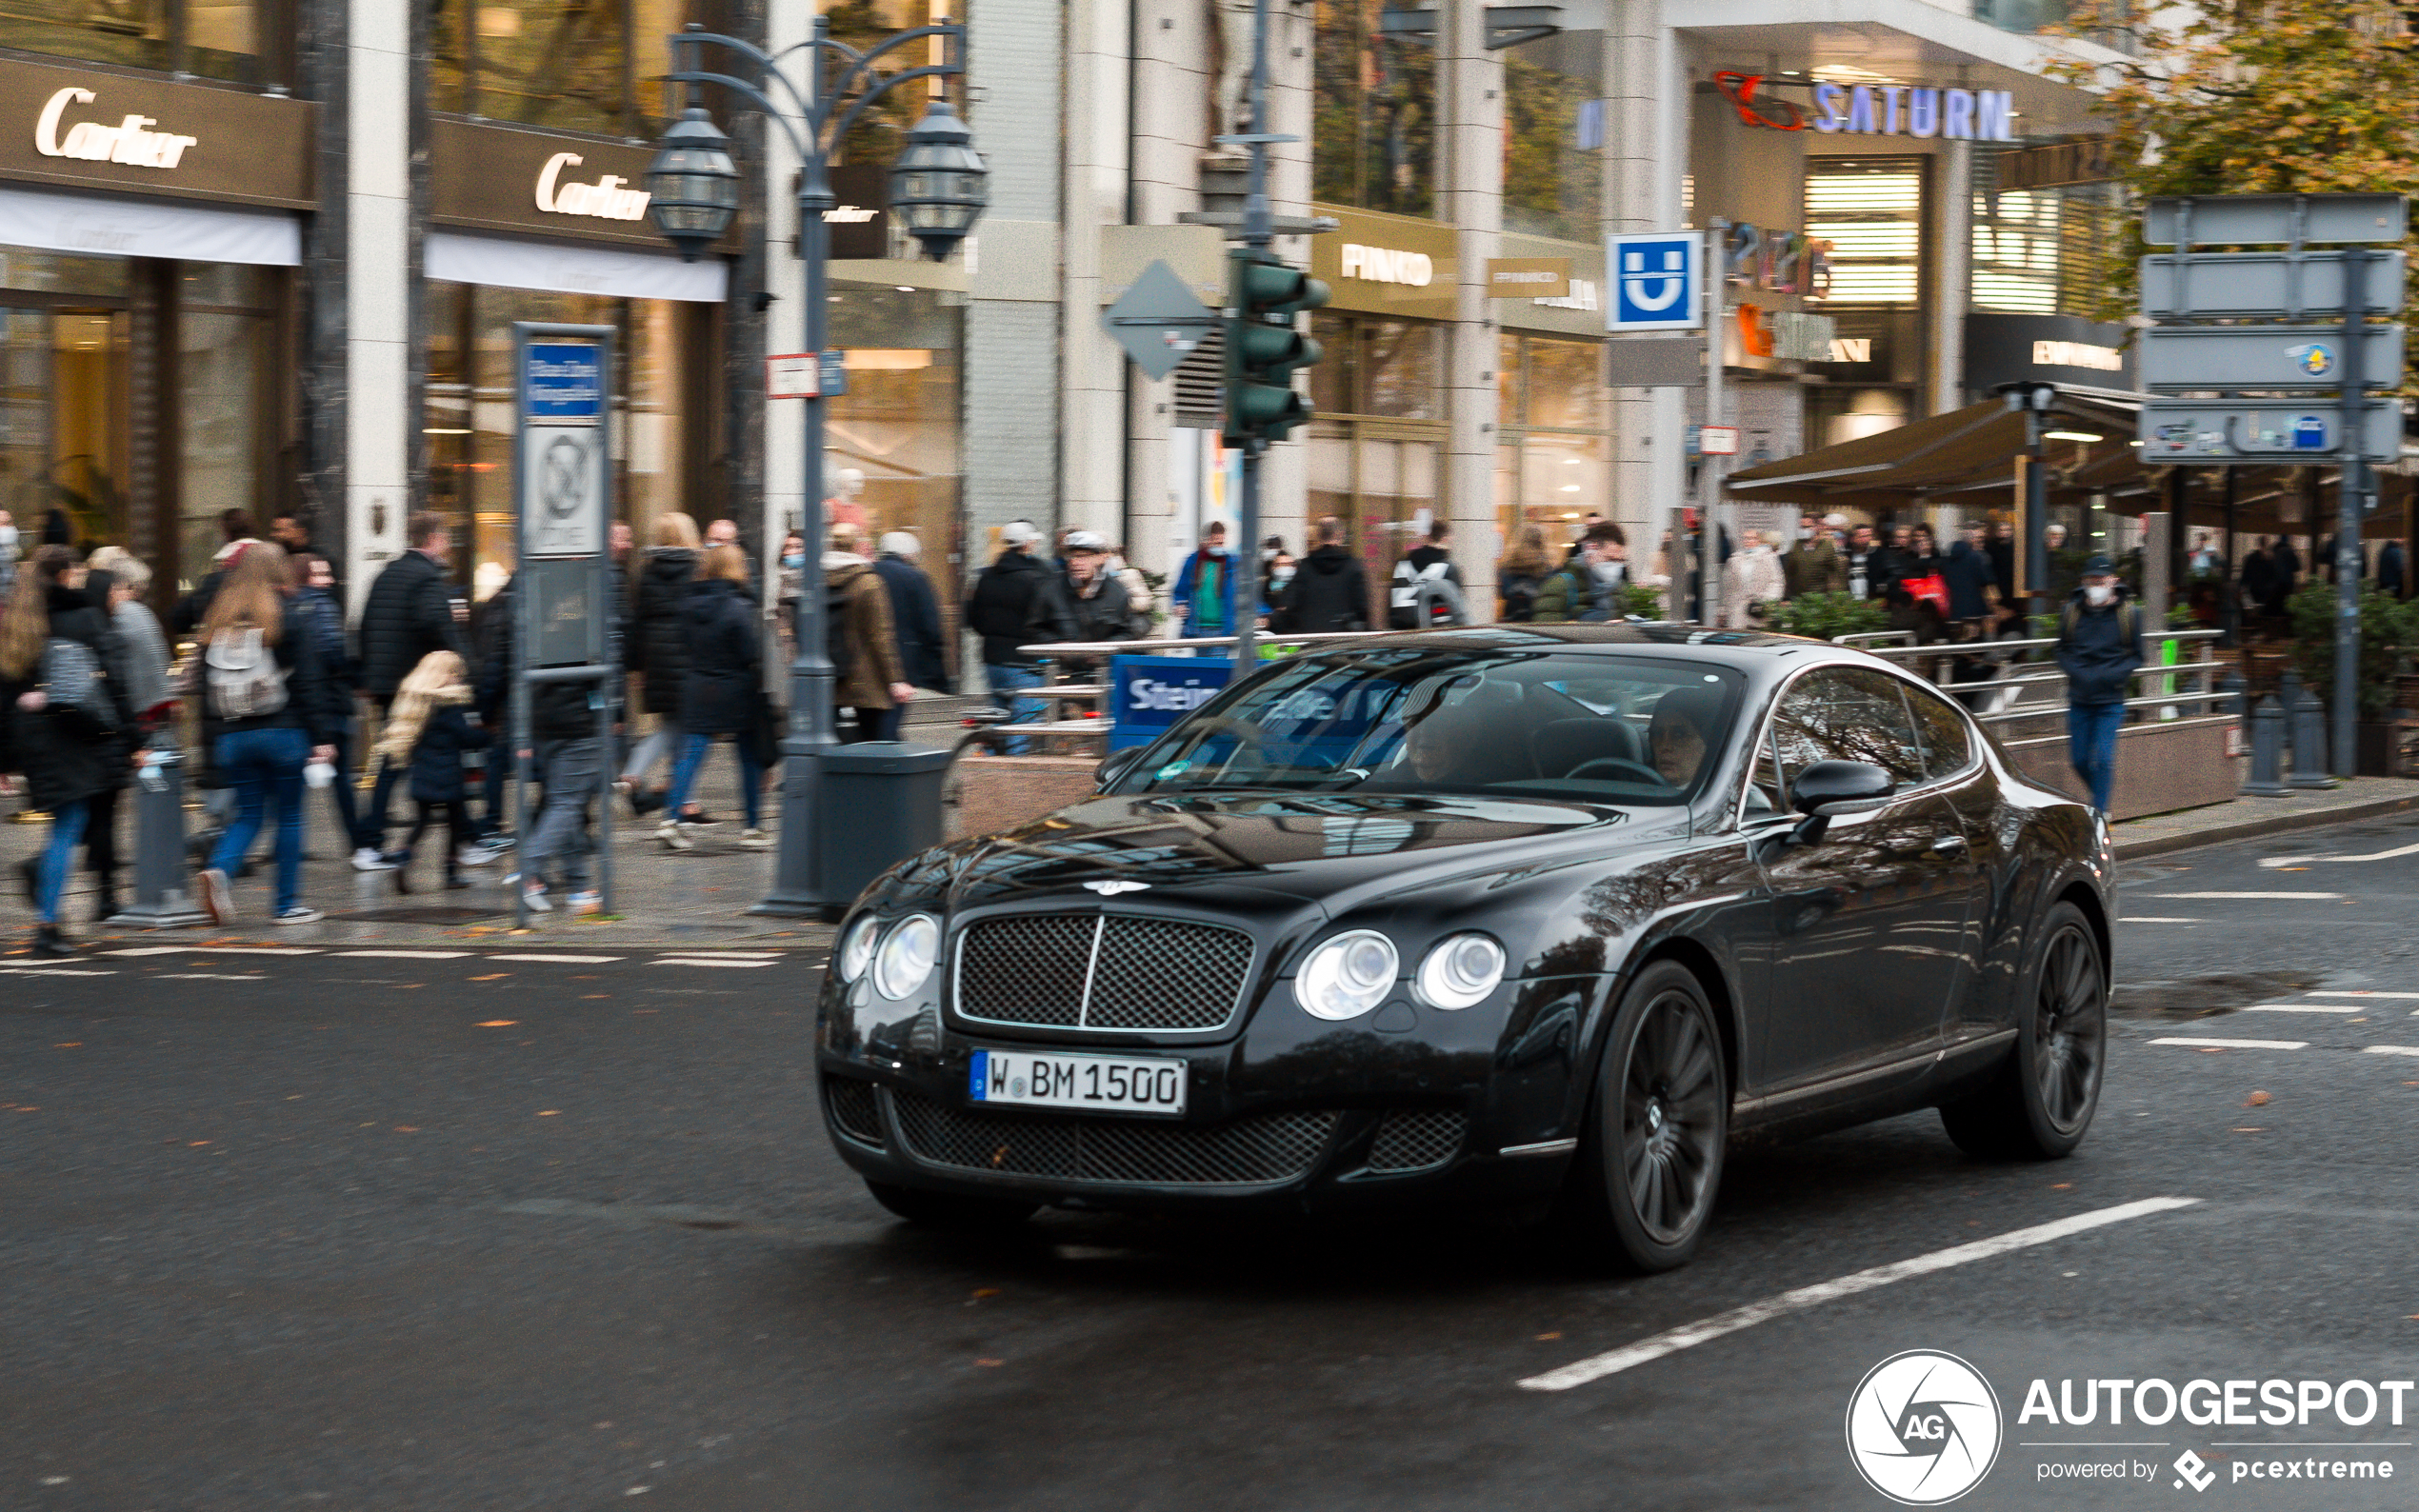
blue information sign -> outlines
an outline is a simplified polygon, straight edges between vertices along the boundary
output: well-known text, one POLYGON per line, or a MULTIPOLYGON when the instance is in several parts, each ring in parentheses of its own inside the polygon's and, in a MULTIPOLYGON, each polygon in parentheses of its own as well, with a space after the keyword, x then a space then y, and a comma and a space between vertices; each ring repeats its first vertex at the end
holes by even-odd
POLYGON ((848 392, 848 387, 844 349, 830 348, 821 352, 820 372, 820 392, 825 398, 842 396, 848 392))
POLYGON ((1227 685, 1233 663, 1222 656, 1198 658, 1130 655, 1110 658, 1111 733, 1108 746, 1113 750, 1148 744, 1194 709, 1210 701, 1227 685))
POLYGON ((593 343, 531 342, 524 348, 523 414, 528 421, 570 424, 597 422, 603 415, 603 349, 593 343))
POLYGON ((1607 237, 1608 274, 1611 287, 1607 310, 1608 329, 1618 331, 1696 328, 1703 324, 1701 278, 1701 232, 1623 234, 1607 237))

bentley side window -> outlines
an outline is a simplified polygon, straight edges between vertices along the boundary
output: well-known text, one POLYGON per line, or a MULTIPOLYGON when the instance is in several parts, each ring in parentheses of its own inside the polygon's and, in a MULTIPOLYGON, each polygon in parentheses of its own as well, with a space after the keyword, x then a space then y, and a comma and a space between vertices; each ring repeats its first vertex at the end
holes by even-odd
POLYGON ((1946 699, 1929 689, 1902 683, 1901 689, 1910 707, 1923 750, 1927 779, 1940 780, 1964 769, 1972 759, 1971 741, 1965 722, 1946 699))
POLYGON ((1905 703, 1889 675, 1857 668, 1829 668, 1809 673, 1789 689, 1775 711, 1773 728, 1784 781, 1791 781, 1808 766, 1824 759, 1861 762, 1884 767, 1902 787, 1925 781, 1923 754, 1905 703))

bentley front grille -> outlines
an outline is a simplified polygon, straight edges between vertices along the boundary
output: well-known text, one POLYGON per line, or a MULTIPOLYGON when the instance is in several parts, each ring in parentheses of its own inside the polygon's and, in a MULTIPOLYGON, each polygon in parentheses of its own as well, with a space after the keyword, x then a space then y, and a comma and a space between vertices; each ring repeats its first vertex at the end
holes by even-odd
POLYGON ((1251 964, 1254 946, 1248 933, 1220 925, 1121 915, 1044 914, 985 919, 966 928, 958 947, 955 1005, 965 1018, 990 1023, 1098 1031, 1209 1031, 1227 1025, 1238 1007, 1251 964))
POLYGON ((977 1173, 1107 1184, 1244 1186, 1281 1184, 1307 1174, 1325 1148, 1340 1116, 1333 1111, 1264 1114, 1214 1127, 1090 1117, 1022 1117, 951 1106, 918 1094, 892 1089, 890 1095, 910 1152, 925 1164, 977 1173))

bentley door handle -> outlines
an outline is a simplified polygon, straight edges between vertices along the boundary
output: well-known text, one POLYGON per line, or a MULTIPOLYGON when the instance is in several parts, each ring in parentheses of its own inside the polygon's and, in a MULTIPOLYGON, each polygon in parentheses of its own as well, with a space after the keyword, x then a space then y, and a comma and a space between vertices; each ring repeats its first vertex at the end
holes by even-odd
POLYGON ((1960 856, 1969 849, 1968 841, 1963 835, 1947 835, 1934 840, 1929 847, 1930 855, 1945 858, 1960 856))

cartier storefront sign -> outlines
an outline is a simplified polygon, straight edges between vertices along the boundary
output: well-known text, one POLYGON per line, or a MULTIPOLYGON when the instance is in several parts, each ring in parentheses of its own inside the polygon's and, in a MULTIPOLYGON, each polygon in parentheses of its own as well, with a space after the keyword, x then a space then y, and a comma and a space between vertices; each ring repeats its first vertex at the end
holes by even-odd
POLYGON ((311 170, 318 106, 286 97, 45 63, 0 58, 0 109, 8 122, 0 130, 0 179, 68 189, 132 189, 149 195, 298 209, 314 206, 311 170))
POLYGON ((617 243, 662 252, 670 249, 649 218, 645 173, 654 155, 651 148, 440 117, 431 122, 431 222, 446 228, 617 243))

